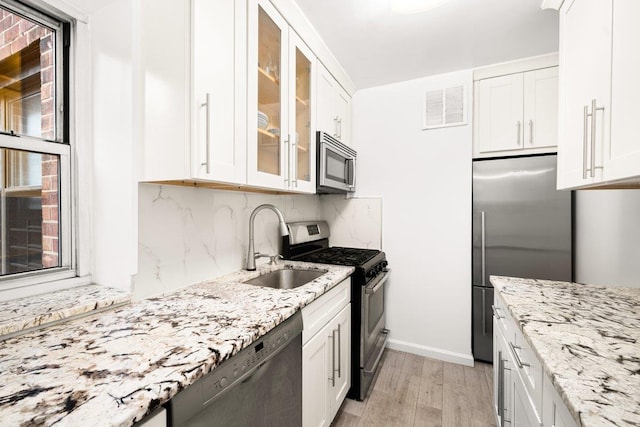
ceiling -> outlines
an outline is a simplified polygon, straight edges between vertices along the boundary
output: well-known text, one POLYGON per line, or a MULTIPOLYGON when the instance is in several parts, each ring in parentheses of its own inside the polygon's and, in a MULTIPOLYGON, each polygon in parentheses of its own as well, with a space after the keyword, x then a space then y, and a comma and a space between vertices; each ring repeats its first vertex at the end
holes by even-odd
POLYGON ((295 0, 359 89, 454 71, 478 67, 558 51, 558 12, 550 9, 542 10, 540 0, 452 0, 444 5, 426 12, 410 15, 392 14, 388 0, 295 0))

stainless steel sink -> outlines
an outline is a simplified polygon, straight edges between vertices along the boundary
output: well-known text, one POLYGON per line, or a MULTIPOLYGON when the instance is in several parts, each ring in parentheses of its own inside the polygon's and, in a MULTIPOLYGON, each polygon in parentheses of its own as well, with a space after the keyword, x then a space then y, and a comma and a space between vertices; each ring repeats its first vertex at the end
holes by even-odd
POLYGON ((278 289, 293 289, 304 285, 326 273, 326 271, 320 270, 311 270, 291 268, 287 268, 279 270, 273 271, 243 282, 249 284, 278 289))

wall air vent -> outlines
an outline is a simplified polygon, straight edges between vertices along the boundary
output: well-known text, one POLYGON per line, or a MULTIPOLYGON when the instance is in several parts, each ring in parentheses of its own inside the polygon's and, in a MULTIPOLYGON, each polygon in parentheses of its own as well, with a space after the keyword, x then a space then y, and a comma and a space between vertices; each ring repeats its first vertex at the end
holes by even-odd
POLYGON ((445 127, 467 125, 466 90, 465 85, 456 86, 442 89, 427 90, 425 99, 424 112, 423 130, 445 127))

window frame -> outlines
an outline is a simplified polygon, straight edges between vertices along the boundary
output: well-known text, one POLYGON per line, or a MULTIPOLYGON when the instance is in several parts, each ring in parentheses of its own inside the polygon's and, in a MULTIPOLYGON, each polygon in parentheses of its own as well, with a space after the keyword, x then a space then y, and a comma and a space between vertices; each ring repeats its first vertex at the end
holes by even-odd
POLYGON ((73 30, 73 22, 58 16, 53 17, 39 9, 39 5, 27 5, 11 0, 1 0, 0 5, 11 12, 36 22, 55 31, 54 96, 54 140, 22 135, 13 135, 0 134, 0 148, 13 149, 38 153, 56 155, 59 159, 59 266, 26 272, 10 274, 0 277, 0 292, 18 288, 30 287, 77 277, 76 220, 75 212, 76 192, 73 175, 77 171, 74 167, 74 155, 70 142, 70 124, 72 120, 70 116, 70 94, 72 89, 70 83, 70 59, 72 55, 71 37, 73 30))

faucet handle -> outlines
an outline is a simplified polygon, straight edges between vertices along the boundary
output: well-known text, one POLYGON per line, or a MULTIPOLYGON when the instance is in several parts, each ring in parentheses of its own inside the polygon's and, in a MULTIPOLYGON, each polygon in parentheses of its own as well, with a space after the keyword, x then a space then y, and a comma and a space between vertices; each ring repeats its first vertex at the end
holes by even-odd
POLYGON ((254 259, 256 259, 264 257, 266 258, 267 257, 271 258, 270 257, 269 255, 258 252, 255 252, 254 255, 254 259))
POLYGON ((272 265, 276 265, 277 263, 277 259, 283 259, 283 256, 279 254, 277 254, 275 255, 269 256, 270 260, 269 264, 272 265))

